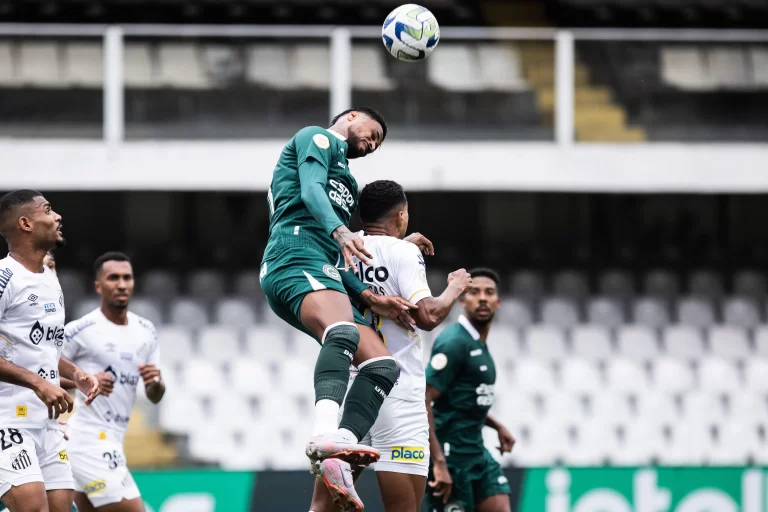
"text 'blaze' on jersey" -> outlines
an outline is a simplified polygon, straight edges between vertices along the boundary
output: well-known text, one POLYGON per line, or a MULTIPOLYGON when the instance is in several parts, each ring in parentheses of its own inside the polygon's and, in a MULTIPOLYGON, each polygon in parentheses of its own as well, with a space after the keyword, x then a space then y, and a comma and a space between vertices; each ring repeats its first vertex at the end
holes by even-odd
POLYGON ((442 445, 448 444, 450 454, 463 455, 475 455, 484 453, 482 430, 490 408, 494 403, 496 374, 495 364, 487 347, 467 318, 462 315, 457 323, 446 328, 435 341, 426 371, 427 384, 440 391, 441 395, 433 404, 436 434, 442 445))
MULTIPOLYGON (((427 283, 424 259, 417 246, 409 242, 388 236, 363 236, 365 247, 373 256, 369 266, 357 260, 358 276, 376 295, 399 296, 415 304, 421 300, 432 295, 427 283)), ((364 316, 377 332, 395 359, 400 369, 400 377, 388 396, 404 400, 424 402, 425 384, 423 362, 423 347, 420 328, 411 332, 396 325, 393 321, 375 314, 369 310, 364 310, 364 316)))
POLYGON ((299 247, 319 250, 335 261, 339 253, 338 246, 317 220, 312 215, 302 200, 299 167, 309 160, 314 160, 327 169, 327 182, 321 184, 326 190, 328 198, 339 220, 339 225, 349 226, 352 213, 356 209, 359 192, 357 182, 350 172, 347 157, 347 144, 342 136, 328 129, 315 126, 302 129, 285 146, 274 170, 268 197, 270 216, 270 237, 264 255, 265 261, 287 249, 299 247))
MULTIPOLYGON (((63 293, 56 275, 45 266, 40 273, 32 273, 9 255, 0 261, 0 356, 12 363, 32 372, 59 386, 58 364, 64 342, 64 326, 65 318, 63 293)), ((4 427, 43 428, 48 420, 47 408, 30 389, 0 381, 0 424, 4 427)))
POLYGON ((108 320, 99 308, 83 317, 66 325, 65 331, 66 343, 64 354, 84 371, 92 375, 105 372, 111 375, 114 380, 113 392, 108 396, 100 396, 89 406, 85 406, 83 393, 77 392, 76 411, 69 423, 71 430, 106 431, 114 433, 121 441, 135 403, 138 385, 143 385, 138 366, 142 364, 159 365, 159 353, 156 330, 151 322, 128 311, 128 325, 118 325, 108 320))

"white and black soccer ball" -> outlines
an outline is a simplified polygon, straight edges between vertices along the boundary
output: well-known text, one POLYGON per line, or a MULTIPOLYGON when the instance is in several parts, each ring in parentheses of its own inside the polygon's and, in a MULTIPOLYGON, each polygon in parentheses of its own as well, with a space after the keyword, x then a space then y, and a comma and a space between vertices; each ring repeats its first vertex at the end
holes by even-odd
POLYGON ((392 11, 386 19, 383 25, 382 32, 383 43, 390 54, 402 61, 413 62, 423 60, 435 50, 440 38, 440 32, 438 23, 434 15, 427 9, 416 4, 405 4, 392 11))

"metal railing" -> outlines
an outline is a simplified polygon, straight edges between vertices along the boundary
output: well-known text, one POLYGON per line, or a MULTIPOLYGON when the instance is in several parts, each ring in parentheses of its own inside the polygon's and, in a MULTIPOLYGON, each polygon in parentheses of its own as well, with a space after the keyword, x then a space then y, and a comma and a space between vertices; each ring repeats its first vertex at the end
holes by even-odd
MULTIPOLYGON (((127 37, 220 38, 314 38, 329 40, 331 57, 330 112, 339 112, 351 106, 351 60, 353 39, 379 39, 381 28, 374 26, 309 26, 287 25, 282 26, 210 25, 130 25, 0 24, 0 36, 47 37, 104 37, 104 89, 103 136, 106 144, 117 145, 123 142, 125 132, 123 66, 123 41, 127 37)), ((555 46, 555 139, 557 144, 565 147, 574 143, 575 41, 649 41, 719 43, 768 43, 768 30, 689 30, 667 29, 575 29, 529 28, 442 27, 441 40, 553 41, 555 46)))

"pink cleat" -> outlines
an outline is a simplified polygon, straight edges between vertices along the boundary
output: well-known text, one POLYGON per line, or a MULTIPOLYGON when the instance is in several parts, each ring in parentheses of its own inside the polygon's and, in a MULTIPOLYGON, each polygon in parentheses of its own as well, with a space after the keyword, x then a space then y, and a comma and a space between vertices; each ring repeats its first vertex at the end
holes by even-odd
POLYGON ((364 506, 355 489, 352 471, 348 463, 338 459, 329 458, 321 462, 315 463, 318 468, 319 474, 330 493, 335 504, 339 507, 342 512, 363 512, 364 506))
POLYGON ((339 459, 356 466, 367 466, 378 461, 380 457, 380 452, 368 446, 350 442, 337 433, 332 433, 319 436, 312 438, 308 443, 305 452, 311 461, 331 459, 339 459))

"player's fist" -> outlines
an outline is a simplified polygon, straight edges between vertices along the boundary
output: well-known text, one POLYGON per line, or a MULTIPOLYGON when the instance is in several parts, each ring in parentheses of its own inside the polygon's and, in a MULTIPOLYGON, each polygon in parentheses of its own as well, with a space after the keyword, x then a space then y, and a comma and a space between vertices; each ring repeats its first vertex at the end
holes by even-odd
POLYGON ((142 364, 144 365, 139 365, 138 369, 146 387, 161 382, 161 377, 160 371, 156 365, 150 364, 142 364))
POLYGON ((74 373, 73 378, 78 390, 86 396, 85 403, 86 405, 90 405, 93 401, 101 392, 99 379, 92 375, 86 373, 81 370, 78 370, 74 373))
POLYGON ((498 436, 500 445, 498 448, 501 454, 507 453, 512 451, 516 440, 512 434, 505 428, 501 427, 498 431, 498 436))
POLYGON ((71 412, 73 408, 73 401, 68 392, 62 388, 44 379, 40 379, 40 381, 34 389, 36 395, 46 406, 48 410, 48 415, 49 419, 56 419, 65 412, 71 412))
POLYGON ((109 396, 112 392, 114 388, 114 383, 115 381, 111 375, 105 372, 100 372, 95 375, 99 383, 100 394, 104 396, 109 396))
POLYGON ((465 269, 461 268, 453 272, 448 275, 448 285, 458 288, 463 292, 472 284, 472 279, 470 274, 465 269))

